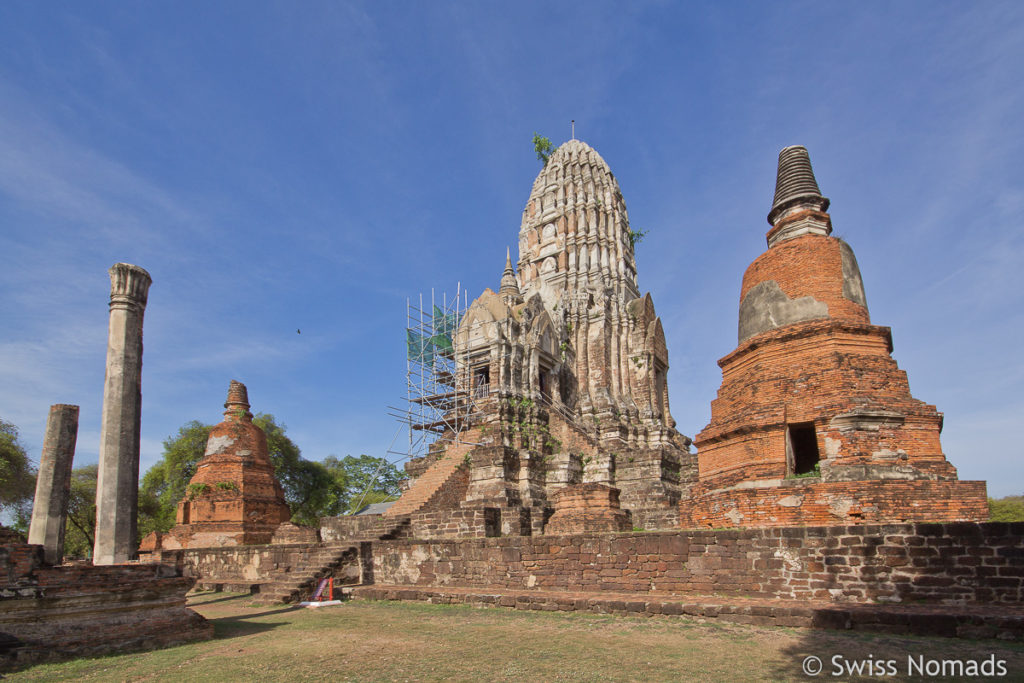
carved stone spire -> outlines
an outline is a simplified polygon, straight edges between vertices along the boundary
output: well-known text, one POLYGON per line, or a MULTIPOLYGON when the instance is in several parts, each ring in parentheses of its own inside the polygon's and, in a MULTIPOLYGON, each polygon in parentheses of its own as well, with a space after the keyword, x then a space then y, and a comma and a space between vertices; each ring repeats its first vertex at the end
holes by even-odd
POLYGON ((783 148, 779 154, 776 188, 772 207, 767 219, 772 228, 767 235, 769 247, 781 241, 809 233, 827 235, 831 234, 831 223, 827 211, 831 200, 822 196, 812 169, 807 149, 799 144, 783 148))
POLYGON ((604 159, 590 146, 579 140, 569 140, 553 152, 536 179, 524 210, 519 236, 519 278, 524 300, 539 292, 548 308, 553 308, 564 292, 577 292, 589 287, 627 301, 639 296, 636 281, 636 265, 625 203, 618 183, 604 159))
POLYGON ((521 293, 519 287, 511 261, 509 249, 507 247, 505 268, 501 280, 499 294, 508 305, 521 301, 521 293))

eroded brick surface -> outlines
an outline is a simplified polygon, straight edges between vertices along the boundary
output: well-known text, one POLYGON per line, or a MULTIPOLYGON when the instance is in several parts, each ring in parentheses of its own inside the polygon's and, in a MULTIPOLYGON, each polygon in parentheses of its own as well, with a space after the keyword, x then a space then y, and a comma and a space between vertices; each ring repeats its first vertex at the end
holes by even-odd
POLYGON ((445 540, 402 540, 373 543, 374 582, 395 585, 513 590, 656 592, 749 595, 775 599, 802 599, 849 603, 1020 604, 1024 595, 1024 578, 1019 561, 1024 552, 1024 523, 950 523, 771 528, 445 540))
POLYGON ((591 483, 567 486, 554 494, 553 499, 555 511, 545 528, 545 534, 568 534, 573 533, 629 531, 633 527, 630 514, 620 508, 618 489, 604 484, 591 483))
POLYGON ((0 545, 0 631, 21 640, 22 645, 0 657, 0 668, 53 659, 62 659, 160 647, 213 637, 213 628, 205 619, 185 606, 185 595, 196 580, 181 575, 174 567, 160 564, 92 566, 84 563, 60 566, 44 566, 42 545, 0 545))

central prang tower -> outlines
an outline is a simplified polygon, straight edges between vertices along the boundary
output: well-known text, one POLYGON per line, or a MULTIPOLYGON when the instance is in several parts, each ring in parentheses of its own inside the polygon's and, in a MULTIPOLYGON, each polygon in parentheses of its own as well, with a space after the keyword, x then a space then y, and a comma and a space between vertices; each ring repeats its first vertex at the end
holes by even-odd
POLYGON ((605 438, 621 437, 656 444, 670 440, 675 423, 670 414, 666 379, 668 364, 664 335, 649 296, 640 299, 634 250, 636 234, 632 232, 620 186, 602 157, 585 143, 573 139, 555 150, 535 181, 524 211, 519 236, 519 283, 525 300, 539 294, 544 306, 564 328, 567 344, 574 352, 575 396, 565 396, 582 418, 596 419, 605 438), (630 434, 642 424, 641 433, 630 434))
POLYGON ((450 423, 428 457, 411 461, 406 470, 419 479, 387 515, 418 514, 456 498, 462 511, 487 506, 492 531, 500 525, 501 533, 542 533, 550 516, 575 505, 588 511, 559 516, 553 527, 565 532, 567 519, 601 519, 601 525, 672 528, 678 525, 678 503, 696 477, 696 458, 689 451, 690 439, 677 432, 670 412, 667 384, 668 358, 664 332, 649 294, 640 296, 634 251, 635 239, 618 182, 601 156, 586 143, 573 139, 552 153, 534 182, 521 219, 517 274, 508 255, 497 293, 488 289, 469 305, 454 334, 449 353, 454 356, 462 390, 443 393, 439 398, 472 419, 450 423), (449 456, 457 451, 469 470, 459 475, 449 456), (565 487, 590 485, 589 489, 554 495, 565 487), (443 495, 441 481, 462 482, 443 495), (618 502, 633 518, 616 511, 618 502))

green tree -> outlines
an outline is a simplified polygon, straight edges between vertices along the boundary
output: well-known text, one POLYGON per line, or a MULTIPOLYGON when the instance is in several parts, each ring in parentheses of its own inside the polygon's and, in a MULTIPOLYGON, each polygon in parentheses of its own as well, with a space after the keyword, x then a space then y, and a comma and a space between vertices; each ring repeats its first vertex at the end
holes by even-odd
POLYGON ((539 134, 535 132, 533 138, 533 143, 537 156, 538 160, 540 160, 546 165, 555 148, 553 144, 549 138, 540 136, 539 134))
POLYGON ((989 498, 990 516, 990 521, 997 522, 1019 522, 1024 521, 1024 496, 1011 496, 1000 499, 995 499, 989 498))
POLYGON ((82 559, 91 557, 94 546, 94 537, 96 522, 96 490, 98 474, 98 463, 73 469, 69 495, 68 514, 65 531, 64 554, 67 559, 82 559))
POLYGON ((141 539, 153 531, 167 532, 175 523, 177 503, 184 498, 189 480, 195 473, 197 464, 203 456, 212 426, 194 420, 183 425, 175 436, 169 437, 163 441, 164 450, 162 459, 151 467, 142 478, 139 495, 139 518, 138 527, 141 539))
POLYGON ((392 500, 400 494, 400 483, 407 477, 385 459, 362 454, 358 457, 346 456, 340 459, 333 455, 326 457, 323 463, 339 485, 343 487, 347 494, 346 507, 349 513, 367 504, 392 500))
POLYGON ((27 529, 35 490, 36 473, 25 448, 20 442, 17 426, 0 419, 0 515, 8 516, 12 519, 14 528, 24 533, 27 529))

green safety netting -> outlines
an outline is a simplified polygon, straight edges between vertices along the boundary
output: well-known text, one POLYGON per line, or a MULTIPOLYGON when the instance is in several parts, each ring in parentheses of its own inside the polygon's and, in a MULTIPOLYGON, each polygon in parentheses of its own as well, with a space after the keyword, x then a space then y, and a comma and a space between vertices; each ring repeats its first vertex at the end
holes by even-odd
POLYGON ((459 321, 458 313, 453 313, 445 314, 438 306, 433 305, 433 327, 435 336, 439 336, 444 335, 449 337, 449 342, 452 335, 456 332, 459 321))
POLYGON ((433 364, 435 352, 449 352, 453 350, 453 342, 452 338, 458 326, 459 320, 458 313, 445 314, 436 304, 433 308, 432 325, 433 335, 423 335, 407 328, 407 360, 421 362, 428 365, 433 364))
POLYGON ((407 329, 407 358, 411 361, 418 361, 429 365, 433 363, 433 344, 430 337, 426 337, 417 333, 407 329))

